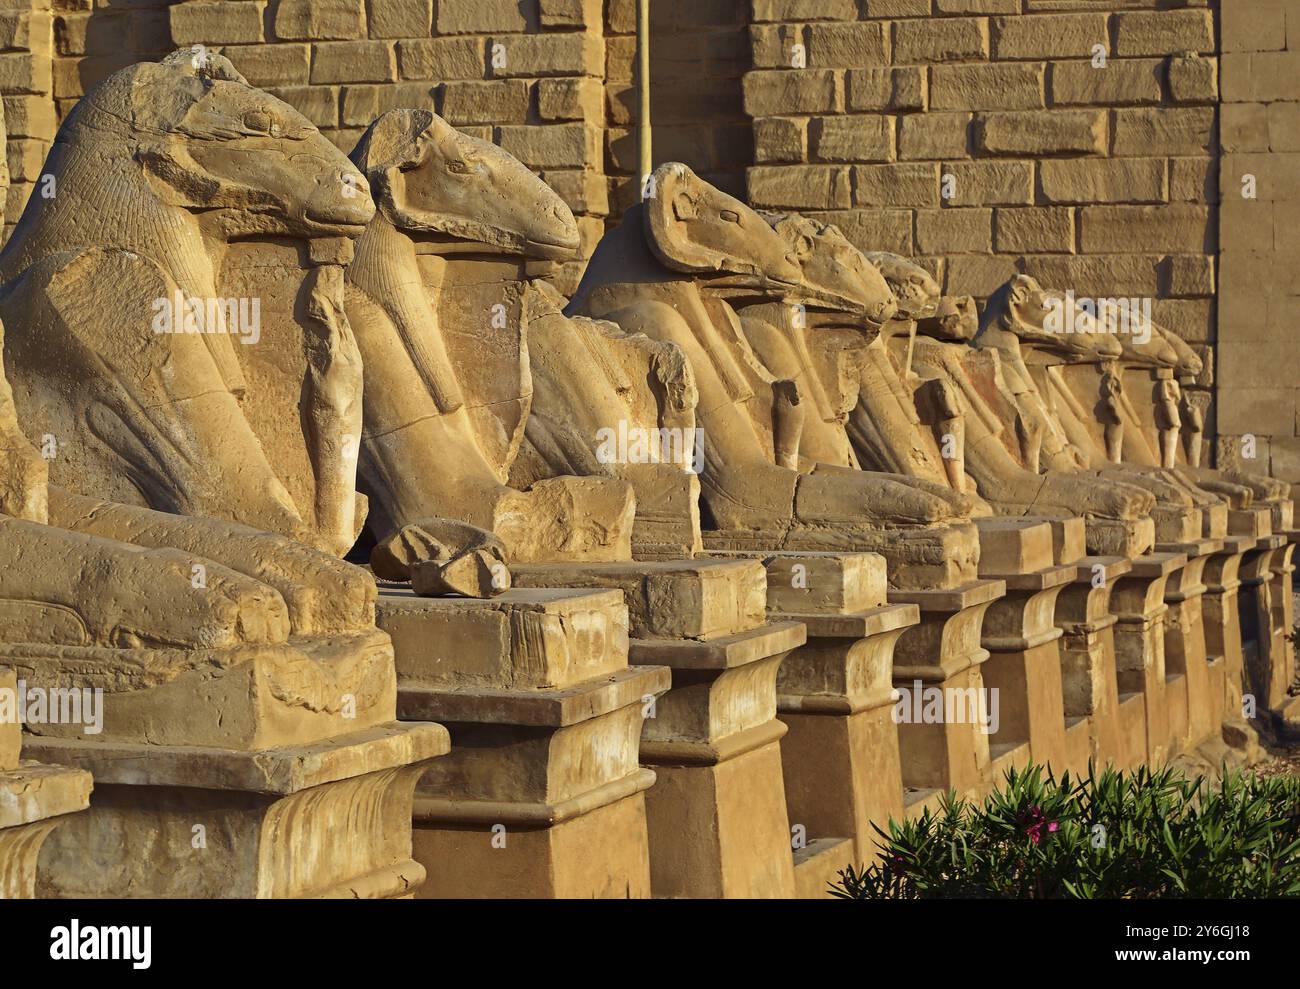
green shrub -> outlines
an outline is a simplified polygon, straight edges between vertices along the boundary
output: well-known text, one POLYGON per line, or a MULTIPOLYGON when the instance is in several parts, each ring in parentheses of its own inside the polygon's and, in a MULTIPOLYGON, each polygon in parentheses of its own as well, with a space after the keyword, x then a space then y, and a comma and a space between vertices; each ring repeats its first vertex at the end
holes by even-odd
POLYGON ((832 895, 846 899, 1013 898, 1202 898, 1295 896, 1300 893, 1300 780, 1292 777, 1260 778, 1251 774, 1228 776, 1217 789, 1167 769, 1126 774, 1109 770, 1073 781, 1068 773, 1058 781, 1038 767, 1008 772, 1005 785, 977 805, 948 794, 938 811, 880 830, 880 861, 861 871, 850 867, 831 888, 832 895))

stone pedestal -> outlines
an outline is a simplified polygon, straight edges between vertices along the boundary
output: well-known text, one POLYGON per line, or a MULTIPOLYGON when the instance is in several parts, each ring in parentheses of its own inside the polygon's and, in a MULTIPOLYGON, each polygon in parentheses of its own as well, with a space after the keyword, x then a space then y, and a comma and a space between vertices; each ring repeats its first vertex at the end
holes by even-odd
POLYGON ((656 896, 783 898, 795 895, 791 826, 786 808, 780 742, 787 730, 776 717, 776 678, 781 662, 807 639, 804 625, 792 622, 765 625, 709 641, 634 639, 631 654, 637 662, 668 665, 672 671, 672 689, 660 700, 654 717, 646 722, 641 744, 641 761, 655 769, 659 780, 646 801, 651 847, 652 890, 656 896))
MULTIPOLYGON (((107 662, 101 657, 76 667, 86 687, 108 684, 95 734, 71 718, 35 726, 29 717, 27 753, 39 761, 92 772, 96 784, 87 813, 73 816, 48 839, 38 861, 38 895, 62 897, 404 897, 423 880, 423 871, 411 858, 409 819, 413 786, 425 762, 447 751, 447 732, 439 725, 397 724, 393 652, 389 637, 371 625, 345 632, 201 650, 141 650, 107 662)), ((67 684, 70 659, 55 650, 13 647, 14 666, 37 689, 67 684)))
POLYGON ((1221 721, 1221 702, 1215 700, 1207 649, 1203 603, 1205 591, 1204 574, 1213 554, 1223 549, 1223 540, 1200 539, 1185 543, 1161 544, 1161 551, 1186 554, 1187 564, 1170 574, 1166 583, 1165 599, 1168 609, 1165 618, 1165 655, 1166 675, 1173 709, 1181 701, 1186 712, 1180 717, 1171 716, 1172 743, 1175 749, 1188 750, 1219 734, 1221 721), (1183 678, 1182 686, 1177 685, 1179 676, 1183 678))
POLYGON ((1227 719, 1241 719, 1244 715, 1242 703, 1244 663, 1238 596, 1241 583, 1239 575, 1245 552, 1254 546, 1256 541, 1253 537, 1227 536, 1219 552, 1212 554, 1206 564, 1202 579, 1206 589, 1202 601, 1207 653, 1212 684, 1221 683, 1223 688, 1217 707, 1217 723, 1227 719))
POLYGON ((875 825, 885 830, 890 819, 902 820, 904 810, 898 726, 894 718, 893 670, 895 645, 905 630, 919 623, 919 610, 914 604, 888 605, 847 616, 806 615, 801 618, 808 628, 809 642, 787 658, 778 679, 778 712, 789 731, 781 746, 791 826, 803 824, 809 835, 851 836, 858 866, 873 861, 877 854, 875 825))
POLYGON ((1295 570, 1294 555, 1296 544, 1300 539, 1300 530, 1289 530, 1279 533, 1287 542, 1273 554, 1272 567, 1276 592, 1273 596, 1273 627, 1282 630, 1282 658, 1286 679, 1289 684, 1294 682, 1296 674, 1295 620, 1294 595, 1294 574, 1295 570))
POLYGON ((1280 587, 1279 574, 1285 566, 1277 561, 1288 544, 1284 536, 1270 534, 1258 538, 1254 547, 1245 554, 1241 567, 1243 618, 1248 625, 1242 629, 1245 646, 1245 692, 1254 696, 1256 711, 1284 709, 1289 699, 1287 691, 1291 682, 1286 639, 1292 629, 1283 626, 1287 607, 1277 600, 1280 587))
POLYGON ((982 624, 990 605, 1007 591, 1004 582, 998 580, 977 580, 956 588, 929 590, 890 590, 889 603, 918 605, 921 623, 905 632, 895 649, 894 686, 902 695, 896 703, 905 805, 909 814, 916 813, 948 788, 974 796, 985 794, 992 785, 988 713, 981 668, 989 653, 980 645, 982 624))
POLYGON ((671 689, 653 705, 642 729, 640 761, 653 769, 658 780, 646 794, 652 894, 657 897, 792 897, 796 892, 792 838, 785 800, 780 743, 787 729, 776 717, 776 677, 783 659, 807 640, 802 623, 766 623, 766 573, 758 561, 703 560, 654 563, 543 564, 511 568, 518 587, 618 588, 624 592, 630 614, 630 660, 639 665, 666 666, 671 670, 671 689))
POLYGON ((991 738, 991 758, 995 784, 1001 780, 1000 758, 1009 756, 1017 765, 1026 760, 1064 772, 1067 762, 1062 675, 1061 630, 1054 621, 1058 597, 1076 575, 1076 565, 1056 566, 1051 525, 1003 518, 978 521, 981 540, 980 576, 1004 581, 1008 593, 992 603, 984 619, 981 644, 990 654, 981 671, 986 689, 998 692, 999 731, 991 738), (1022 756, 1016 751, 1027 745, 1029 751, 1022 756))
POLYGON ((30 899, 36 895, 38 857, 47 838, 66 816, 88 807, 92 783, 90 774, 82 770, 46 765, 20 758, 22 728, 17 718, 17 679, 12 670, 0 667, 0 899, 30 899))
POLYGON ((1099 770, 1110 763, 1119 768, 1130 768, 1145 761, 1145 714, 1140 695, 1130 705, 1129 720, 1140 714, 1140 724, 1132 735, 1126 734, 1118 687, 1115 639, 1116 616, 1111 610, 1111 596, 1117 579, 1131 571, 1133 561, 1123 557, 1084 557, 1078 560, 1073 581, 1063 589, 1058 600, 1057 620, 1064 632, 1061 645, 1063 705, 1066 722, 1067 743, 1079 730, 1078 724, 1086 725, 1087 746, 1070 745, 1070 768, 1075 775, 1087 772, 1089 761, 1099 770))
POLYGON ((451 733, 452 753, 431 766, 418 785, 414 805, 414 856, 429 875, 417 895, 423 898, 570 898, 650 896, 650 875, 644 792, 654 783, 654 774, 638 765, 638 746, 643 720, 670 683, 667 669, 628 667, 628 612, 618 590, 514 589, 494 599, 426 598, 385 586, 378 602, 378 624, 393 636, 398 672, 398 713, 402 719, 443 722, 451 733))
POLYGON ((1165 588, 1171 574, 1184 566, 1187 560, 1185 554, 1151 553, 1133 560, 1130 571, 1117 578, 1110 604, 1118 619, 1115 629, 1116 663, 1121 709, 1132 694, 1141 695, 1145 717, 1146 761, 1153 766, 1166 762, 1174 753, 1170 751, 1171 730, 1164 648, 1165 588))
POLYGON ((404 686, 398 698, 402 717, 437 717, 448 726, 453 744, 451 755, 435 763, 420 781, 414 807, 414 856, 429 872, 419 898, 641 898, 650 896, 649 854, 644 793, 656 782, 654 773, 639 766, 637 751, 642 722, 656 695, 668 688, 667 670, 632 667, 610 677, 551 692, 462 690, 442 691, 404 686))
MULTIPOLYGON (((777 682, 778 717, 789 729, 781 745, 787 807, 792 827, 807 836, 810 845, 848 835, 854 865, 872 862, 878 853, 875 826, 886 829, 890 819, 901 820, 905 813, 892 682, 895 644, 906 629, 920 622, 916 605, 887 605, 887 563, 876 554, 780 553, 761 556, 768 575, 768 618, 803 622, 808 630, 808 642, 791 653, 780 667, 777 682)), ((796 851, 796 878, 802 890, 804 865, 796 851)))
POLYGON ((30 738, 29 751, 39 760, 90 771, 96 781, 89 812, 71 816, 45 843, 38 864, 38 894, 45 897, 106 898, 386 898, 407 896, 424 881, 424 869, 411 858, 410 817, 414 784, 429 760, 448 751, 447 733, 440 725, 391 723, 307 744, 252 751, 47 738, 30 738))

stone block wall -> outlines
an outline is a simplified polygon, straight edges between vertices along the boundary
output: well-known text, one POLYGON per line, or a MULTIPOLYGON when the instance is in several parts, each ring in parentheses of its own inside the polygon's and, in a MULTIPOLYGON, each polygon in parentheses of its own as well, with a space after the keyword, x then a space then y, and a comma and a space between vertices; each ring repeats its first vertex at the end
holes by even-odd
POLYGON ((1227 1, 1222 12, 1222 134, 1220 238, 1221 263, 1217 395, 1220 460, 1300 483, 1300 0, 1251 0, 1246 4, 1227 1))
POLYGON ((0 0, 0 90, 2 94, 7 135, 5 151, 10 180, 5 207, 4 232, 6 237, 35 185, 57 128, 54 98, 53 57, 53 26, 55 15, 48 0, 0 0))
POLYGON ((929 268, 948 292, 984 297, 1018 270, 1087 296, 1153 298, 1154 318, 1206 352, 1214 337, 1218 67, 1217 4, 1194 0, 753 0, 753 70, 744 78, 744 104, 754 123, 756 159, 748 174, 749 197, 758 206, 806 211, 837 223, 859 246, 914 256, 929 268))

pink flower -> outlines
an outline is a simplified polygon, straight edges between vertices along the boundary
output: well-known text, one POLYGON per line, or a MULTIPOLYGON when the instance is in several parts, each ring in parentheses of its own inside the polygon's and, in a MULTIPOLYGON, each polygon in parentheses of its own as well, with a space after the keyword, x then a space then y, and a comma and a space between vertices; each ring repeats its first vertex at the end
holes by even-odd
POLYGON ((1018 815, 1018 820, 1025 828, 1025 833, 1035 845, 1041 844, 1042 830, 1045 825, 1049 834, 1057 831, 1059 826, 1057 821, 1047 822, 1041 808, 1035 805, 1018 815))

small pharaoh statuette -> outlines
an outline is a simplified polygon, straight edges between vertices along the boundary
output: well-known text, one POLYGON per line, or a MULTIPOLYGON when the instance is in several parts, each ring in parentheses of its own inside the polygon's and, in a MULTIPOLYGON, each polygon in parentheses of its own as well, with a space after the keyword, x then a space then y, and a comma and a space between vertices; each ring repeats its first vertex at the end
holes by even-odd
POLYGON ((1193 400, 1189 392, 1183 391, 1180 409, 1185 439, 1185 451, 1188 465, 1193 468, 1201 467, 1204 428, 1204 412, 1193 400))
POLYGON ((965 417, 955 389, 950 382, 936 378, 926 382, 916 393, 917 403, 924 419, 930 423, 940 447, 941 459, 950 486, 959 493, 965 493, 966 486, 964 446, 965 440, 965 417))
POLYGON ((806 408, 802 400, 797 383, 793 380, 784 379, 774 382, 773 391, 774 454, 777 465, 792 470, 798 470, 800 444, 805 423, 806 408))
POLYGON ((1117 464, 1122 461, 1123 441, 1123 422, 1121 408, 1123 393, 1122 379, 1116 370, 1110 369, 1104 373, 1101 383, 1101 400, 1099 411, 1104 427, 1105 442, 1108 460, 1117 464))
POLYGON ((1015 424, 1024 467, 1032 474, 1042 473, 1041 465, 1043 441, 1046 428, 1045 424, 1035 417, 1027 414, 1023 410, 1017 412, 1015 424))
POLYGON ((1181 389, 1176 380, 1168 379, 1159 382, 1155 409, 1156 425, 1159 432, 1160 444, 1161 466, 1169 470, 1175 466, 1178 442, 1182 427, 1180 412, 1181 389))

